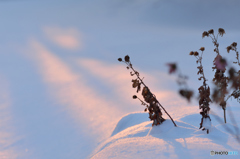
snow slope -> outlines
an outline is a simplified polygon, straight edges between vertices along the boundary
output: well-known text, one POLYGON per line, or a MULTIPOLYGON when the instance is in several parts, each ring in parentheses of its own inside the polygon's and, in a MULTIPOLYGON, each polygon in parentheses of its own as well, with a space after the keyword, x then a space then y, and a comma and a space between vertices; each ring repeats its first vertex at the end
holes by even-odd
MULTIPOLYGON (((168 119, 160 125, 152 127, 152 122, 147 121, 148 113, 133 113, 125 116, 119 121, 111 137, 110 137, 98 147, 92 157, 93 159, 100 158, 185 158, 189 159, 194 158, 210 158, 210 151, 240 151, 240 143, 236 141, 236 138, 223 128, 226 126, 233 130, 233 124, 228 124, 224 125, 224 124, 213 125, 209 134, 197 128, 198 125, 193 125, 186 122, 189 121, 198 123, 200 119, 200 114, 191 114, 176 120, 177 127, 174 127, 172 121, 168 119)), ((232 156, 220 155, 217 157, 234 157, 238 158, 238 155, 232 156)))

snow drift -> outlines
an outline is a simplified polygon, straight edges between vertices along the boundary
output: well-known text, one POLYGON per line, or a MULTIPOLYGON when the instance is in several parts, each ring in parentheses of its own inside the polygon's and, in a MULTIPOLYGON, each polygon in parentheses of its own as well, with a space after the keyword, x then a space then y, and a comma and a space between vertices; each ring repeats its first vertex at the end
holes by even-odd
MULTIPOLYGON (((234 137, 222 128, 223 124, 212 126, 209 134, 204 131, 198 129, 197 125, 193 125, 186 122, 186 118, 191 123, 199 121, 199 114, 190 114, 175 121, 178 127, 174 127, 170 119, 168 119, 160 125, 152 127, 152 122, 148 120, 148 113, 133 113, 125 116, 119 121, 116 127, 111 136, 107 140, 100 144, 93 154, 92 157, 93 159, 98 158, 206 158, 211 156, 210 153, 212 151, 239 151, 240 149, 239 144, 234 137)), ((233 125, 227 124, 228 127, 234 127, 233 125)), ((230 157, 238 157, 236 155, 230 157)), ((220 156, 224 158, 224 155, 220 156)))

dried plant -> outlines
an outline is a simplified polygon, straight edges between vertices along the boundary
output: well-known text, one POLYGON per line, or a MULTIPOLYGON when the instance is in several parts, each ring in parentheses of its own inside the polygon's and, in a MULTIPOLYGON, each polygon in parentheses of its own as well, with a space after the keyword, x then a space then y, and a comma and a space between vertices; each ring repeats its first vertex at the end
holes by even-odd
MULTIPOLYGON (((216 56, 213 61, 213 66, 212 68, 214 72, 214 76, 212 80, 214 83, 213 92, 211 95, 209 86, 207 83, 207 79, 205 76, 203 67, 202 63, 204 50, 206 49, 202 46, 199 50, 202 52, 194 51, 190 51, 189 55, 193 56, 197 59, 196 62, 198 64, 197 68, 198 70, 197 74, 201 76, 197 79, 202 81, 202 85, 198 88, 199 96, 199 109, 201 109, 200 113, 202 116, 199 130, 200 129, 205 130, 209 133, 209 129, 211 125, 211 119, 209 115, 210 107, 211 102, 217 103, 223 109, 224 113, 224 121, 226 124, 226 107, 228 99, 231 97, 235 98, 240 104, 240 70, 236 71, 232 66, 228 70, 228 76, 226 76, 226 70, 227 62, 221 55, 219 49, 218 36, 222 37, 225 33, 225 29, 219 28, 216 37, 213 29, 206 31, 202 32, 202 38, 207 37, 211 38, 215 48, 214 49, 216 56), (233 93, 229 94, 229 92, 231 89, 233 93), (230 88, 227 87, 231 84, 230 88)), ((193 91, 189 90, 186 86, 187 86, 186 77, 181 74, 179 70, 177 72, 177 66, 175 63, 166 64, 169 66, 169 74, 179 72, 178 79, 178 84, 186 87, 179 90, 180 95, 190 101, 193 96, 193 91)), ((236 64, 240 66, 239 58, 239 54, 237 50, 237 43, 233 42, 231 45, 226 48, 228 53, 231 51, 235 51, 237 61, 232 63, 236 64)))
MULTIPOLYGON (((197 59, 196 62, 199 66, 198 67, 197 66, 198 70, 197 74, 201 76, 197 79, 203 81, 203 84, 198 88, 199 94, 199 109, 201 109, 200 115, 201 114, 202 116, 201 121, 199 129, 206 130, 208 134, 209 133, 209 129, 205 122, 211 122, 211 119, 209 115, 210 108, 209 106, 211 101, 210 96, 210 88, 208 84, 206 83, 207 81, 206 77, 205 77, 202 63, 202 59, 203 53, 205 49, 206 48, 202 47, 199 49, 201 52, 201 54, 200 54, 196 51, 192 54, 193 50, 191 53, 190 51, 190 55, 193 55, 197 59)), ((204 35, 206 35, 206 32, 204 32, 204 35)))
MULTIPOLYGON (((231 66, 228 70, 228 76, 226 76, 226 72, 227 60, 222 57, 219 50, 218 36, 223 36, 224 33, 225 35, 225 30, 221 28, 218 29, 218 33, 215 37, 214 33, 213 29, 212 29, 208 31, 208 35, 204 35, 207 33, 203 33, 204 37, 206 36, 211 38, 214 45, 215 46, 214 51, 216 53, 216 57, 214 58, 213 63, 214 67, 212 67, 213 71, 215 71, 214 77, 213 80, 215 87, 212 96, 212 100, 220 106, 222 107, 224 114, 224 121, 226 124, 226 108, 227 102, 230 97, 234 97, 239 103, 240 91, 240 70, 238 71, 234 71, 236 70, 232 67, 231 66), (230 90, 233 90, 231 94, 229 95, 228 95, 230 90), (228 88, 228 87, 231 82, 232 84, 230 88, 228 88)), ((239 59, 239 54, 237 50, 237 43, 233 42, 231 45, 226 48, 228 53, 233 50, 236 54, 236 57, 237 61, 232 63, 237 64, 240 66, 239 59)))
POLYGON ((142 105, 146 107, 144 110, 144 111, 148 111, 150 120, 154 121, 153 122, 152 126, 156 125, 160 125, 161 123, 165 121, 166 120, 162 117, 162 113, 161 110, 162 109, 169 117, 172 121, 175 126, 177 126, 174 121, 164 108, 157 99, 155 95, 151 92, 148 86, 147 87, 141 78, 140 79, 140 74, 134 69, 130 60, 130 58, 127 54, 124 59, 124 61, 122 58, 118 58, 119 63, 120 62, 123 62, 127 65, 127 69, 131 69, 130 75, 133 76, 135 75, 137 77, 134 79, 132 79, 132 86, 133 88, 137 88, 137 94, 140 90, 141 92, 141 88, 143 85, 142 94, 144 101, 139 98, 135 95, 133 95, 133 99, 138 99, 140 100, 142 105), (162 108, 160 109, 160 106, 162 108))
MULTIPOLYGON (((231 94, 229 95, 225 101, 226 103, 227 101, 230 97, 231 97, 235 98, 240 104, 240 70, 236 71, 233 67, 231 67, 228 72, 229 76, 229 82, 233 83, 232 84, 231 87, 233 90, 231 94)), ((231 50, 235 52, 236 54, 236 58, 238 60, 232 63, 239 65, 237 66, 240 66, 239 58, 239 54, 237 50, 237 44, 238 43, 234 42, 229 46, 228 45, 227 49, 228 54, 231 50)))
MULTIPOLYGON (((202 38, 207 37, 211 38, 215 48, 214 49, 216 56, 213 61, 213 66, 212 68, 214 72, 214 76, 212 80, 214 83, 213 92, 211 95, 209 85, 207 84, 207 80, 204 74, 204 71, 202 63, 203 55, 205 48, 203 47, 200 48, 201 53, 196 51, 192 51, 188 54, 197 58, 196 63, 198 64, 197 68, 198 70, 197 74, 201 76, 197 79, 204 83, 198 88, 199 94, 199 109, 201 109, 201 113, 202 117, 200 125, 200 129, 209 131, 204 125, 206 125, 203 121, 211 121, 209 114, 210 108, 209 106, 211 102, 217 103, 223 109, 224 113, 224 120, 226 124, 226 108, 227 102, 230 97, 233 97, 239 101, 240 97, 240 70, 236 71, 233 67, 230 67, 228 71, 229 76, 226 76, 226 70, 227 62, 221 55, 219 49, 218 36, 222 37, 225 33, 225 30, 219 27, 217 35, 214 34, 214 30, 212 29, 208 31, 204 31, 202 34, 202 38), (228 94, 230 90, 233 90, 229 96, 228 94), (229 89, 228 87, 231 82, 231 86, 229 89)), ((237 43, 235 41, 231 45, 226 48, 228 53, 231 51, 235 51, 237 61, 232 63, 240 65, 239 58, 239 54, 237 50, 237 43)))

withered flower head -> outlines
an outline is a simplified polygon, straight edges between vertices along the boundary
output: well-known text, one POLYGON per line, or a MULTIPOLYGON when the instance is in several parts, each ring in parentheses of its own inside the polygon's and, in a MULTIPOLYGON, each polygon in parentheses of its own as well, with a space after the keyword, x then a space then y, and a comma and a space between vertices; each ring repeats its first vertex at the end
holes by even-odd
POLYGON ((203 39, 206 35, 208 38, 209 34, 209 33, 205 31, 202 33, 202 37, 203 39))
POLYGON ((232 51, 232 46, 228 46, 227 49, 228 54, 230 51, 231 49, 232 51))
POLYGON ((231 45, 232 47, 236 47, 237 45, 236 41, 235 43, 234 41, 231 45))
POLYGON ((122 60, 122 58, 118 58, 118 61, 121 62, 122 60))
POLYGON ((210 34, 214 34, 214 30, 212 29, 211 29, 207 32, 210 34))
POLYGON ((190 55, 194 55, 194 52, 192 51, 188 54, 190 55))
POLYGON ((206 48, 202 47, 198 50, 204 51, 205 49, 206 48))
POLYGON ((218 31, 219 35, 222 36, 223 36, 224 33, 225 35, 225 30, 223 28, 219 28, 218 31))
POLYGON ((180 95, 188 100, 189 103, 191 99, 191 98, 193 95, 193 91, 189 90, 186 90, 183 89, 179 90, 179 93, 180 95))
POLYGON ((167 66, 169 66, 169 74, 176 72, 177 68, 177 67, 176 63, 168 63, 167 66))
POLYGON ((133 95, 133 99, 136 99, 138 97, 135 95, 133 95))
POLYGON ((124 59, 126 62, 130 62, 130 58, 127 54, 124 59))
POLYGON ((219 55, 218 55, 215 60, 214 64, 218 70, 220 70, 224 71, 226 66, 227 66, 227 63, 225 59, 221 57, 223 56, 219 55))
POLYGON ((198 56, 199 54, 196 50, 194 53, 194 56, 198 56))

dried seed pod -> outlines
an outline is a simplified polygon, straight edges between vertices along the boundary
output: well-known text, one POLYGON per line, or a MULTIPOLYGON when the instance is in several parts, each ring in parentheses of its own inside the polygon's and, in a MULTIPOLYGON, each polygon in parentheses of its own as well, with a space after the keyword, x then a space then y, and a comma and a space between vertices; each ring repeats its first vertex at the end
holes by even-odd
POLYGON ((196 50, 194 53, 194 56, 198 56, 199 54, 196 50))
POLYGON ((230 51, 231 49, 232 51, 232 46, 228 46, 227 49, 228 54, 230 51))
POLYGON ((204 51, 205 49, 206 48, 202 47, 198 50, 204 51))
POLYGON ((194 55, 194 52, 192 51, 188 54, 190 55, 194 55))
POLYGON ((179 92, 179 94, 185 98, 186 98, 189 102, 193 94, 193 91, 188 90, 184 90, 182 88, 179 92))
POLYGON ((176 72, 177 68, 177 64, 175 63, 169 63, 165 65, 169 66, 169 74, 176 72))
POLYGON ((214 34, 214 30, 212 29, 211 29, 207 32, 210 34, 214 34))
POLYGON ((232 47, 236 47, 237 45, 236 41, 235 43, 234 41, 231 45, 232 47))
POLYGON ((222 36, 223 36, 224 33, 225 35, 225 30, 223 28, 219 28, 218 31, 219 35, 222 36))
POLYGON ((209 33, 205 31, 202 33, 202 37, 203 39, 206 35, 208 38, 209 34, 209 33))
POLYGON ((130 58, 127 54, 124 59, 126 62, 130 62, 130 58))

